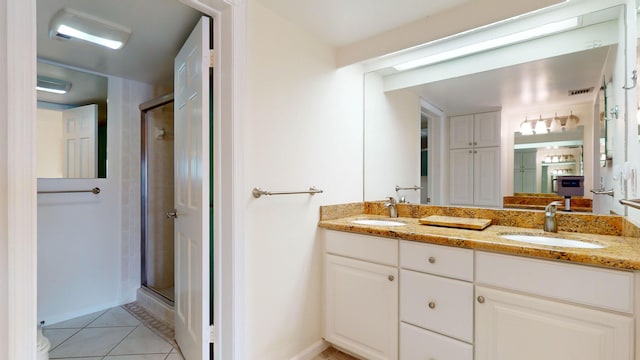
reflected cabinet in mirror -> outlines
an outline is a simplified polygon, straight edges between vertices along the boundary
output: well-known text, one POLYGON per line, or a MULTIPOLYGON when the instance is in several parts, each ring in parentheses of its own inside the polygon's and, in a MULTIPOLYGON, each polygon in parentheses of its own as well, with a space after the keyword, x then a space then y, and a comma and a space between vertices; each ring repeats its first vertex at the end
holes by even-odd
POLYGON ((39 61, 37 72, 37 124, 36 128, 37 146, 37 174, 39 178, 107 178, 107 91, 108 81, 106 77, 75 70, 45 62, 39 61))
POLYGON ((607 107, 624 106, 624 91, 602 91, 605 85, 624 75, 624 34, 620 32, 625 10, 623 6, 609 7, 598 10, 583 4, 567 3, 556 7, 412 49, 370 65, 371 71, 364 75, 364 201, 375 201, 394 196, 400 202, 501 207, 505 198, 520 194, 543 197, 542 203, 556 195, 558 176, 584 176, 585 197, 590 204, 580 209, 590 211, 591 190, 600 187, 600 170, 615 153, 605 150, 605 127, 602 116, 607 107), (494 39, 505 39, 514 34, 523 35, 518 41, 490 45, 494 39), (468 44, 487 44, 481 51, 471 49, 468 44), (537 33, 550 27, 555 30, 537 33), (538 34, 526 38, 524 34, 538 34))

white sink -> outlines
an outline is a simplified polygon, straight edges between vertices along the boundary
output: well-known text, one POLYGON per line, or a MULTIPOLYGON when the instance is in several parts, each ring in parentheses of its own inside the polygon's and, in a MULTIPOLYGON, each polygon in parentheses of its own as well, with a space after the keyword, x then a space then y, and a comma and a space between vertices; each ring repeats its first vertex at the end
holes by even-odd
POLYGON ((352 222, 356 224, 364 225, 381 226, 402 226, 406 225, 405 223, 397 221, 389 220, 367 219, 362 219, 358 220, 353 220, 352 222))
POLYGON ((552 237, 540 235, 507 234, 504 234, 500 237, 510 240, 535 244, 552 246, 572 248, 588 248, 593 249, 604 248, 605 246, 599 244, 593 243, 577 240, 568 239, 557 237, 552 237))

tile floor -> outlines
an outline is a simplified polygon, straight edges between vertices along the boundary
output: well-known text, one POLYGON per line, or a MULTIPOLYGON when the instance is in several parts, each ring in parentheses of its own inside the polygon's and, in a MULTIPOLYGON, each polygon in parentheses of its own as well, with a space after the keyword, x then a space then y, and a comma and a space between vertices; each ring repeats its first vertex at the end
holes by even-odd
MULTIPOLYGON (((83 316, 66 321, 46 326, 43 333, 51 342, 50 359, 67 360, 184 360, 178 349, 148 328, 128 312, 121 307, 115 307, 110 309, 83 316)), ((312 360, 358 360, 353 357, 330 347, 317 356, 312 360)))
POLYGON ((332 347, 330 347, 324 351, 320 354, 313 358, 312 360, 357 360, 357 358, 353 357, 338 350, 332 347))
POLYGON ((51 341, 50 359, 97 360, 183 360, 179 350, 152 331, 121 307, 115 307, 110 309, 87 315, 59 323, 45 326, 44 335, 51 341))

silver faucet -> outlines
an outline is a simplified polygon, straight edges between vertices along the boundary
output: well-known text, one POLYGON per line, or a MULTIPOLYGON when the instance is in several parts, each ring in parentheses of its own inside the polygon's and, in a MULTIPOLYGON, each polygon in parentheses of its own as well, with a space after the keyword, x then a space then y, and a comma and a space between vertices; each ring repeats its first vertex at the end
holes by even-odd
POLYGON ((398 217, 397 210, 397 205, 396 201, 394 197, 388 197, 389 201, 384 204, 385 208, 389 208, 389 216, 392 218, 396 218, 398 217))
POLYGON ((557 207, 564 204, 560 201, 555 201, 548 204, 545 209, 544 232, 557 232, 557 221, 556 217, 557 207))

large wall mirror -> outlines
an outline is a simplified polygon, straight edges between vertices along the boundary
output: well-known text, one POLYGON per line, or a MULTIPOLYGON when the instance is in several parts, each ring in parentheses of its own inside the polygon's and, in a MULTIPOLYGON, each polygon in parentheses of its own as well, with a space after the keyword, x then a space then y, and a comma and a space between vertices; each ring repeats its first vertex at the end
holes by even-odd
POLYGON ((37 125, 36 129, 37 145, 37 174, 39 178, 107 178, 107 97, 108 81, 106 77, 38 60, 37 69, 37 125))
MULTIPOLYGON (((620 22, 624 17, 624 6, 610 7, 598 10, 569 3, 564 6, 530 15, 454 39, 458 45, 447 45, 447 40, 431 46, 460 48, 467 37, 467 44, 478 43, 483 31, 493 31, 497 34, 511 34, 535 27, 571 21, 570 27, 527 40, 432 64, 401 71, 391 66, 380 66, 365 75, 364 118, 364 201, 373 201, 392 196, 410 203, 450 204, 449 198, 454 182, 449 176, 450 161, 449 152, 449 118, 458 115, 495 113, 500 117, 499 172, 496 176, 501 185, 500 197, 521 193, 554 193, 554 178, 561 175, 584 175, 585 196, 600 185, 600 169, 611 154, 604 155, 602 121, 604 93, 601 88, 617 76, 624 78, 623 46, 620 22), (523 123, 534 127, 532 132, 523 131, 523 123), (520 167, 528 172, 519 173, 520 167)), ((624 106, 624 95, 614 91, 606 96, 609 103, 624 106)), ((428 55, 429 48, 418 49, 428 55)))

